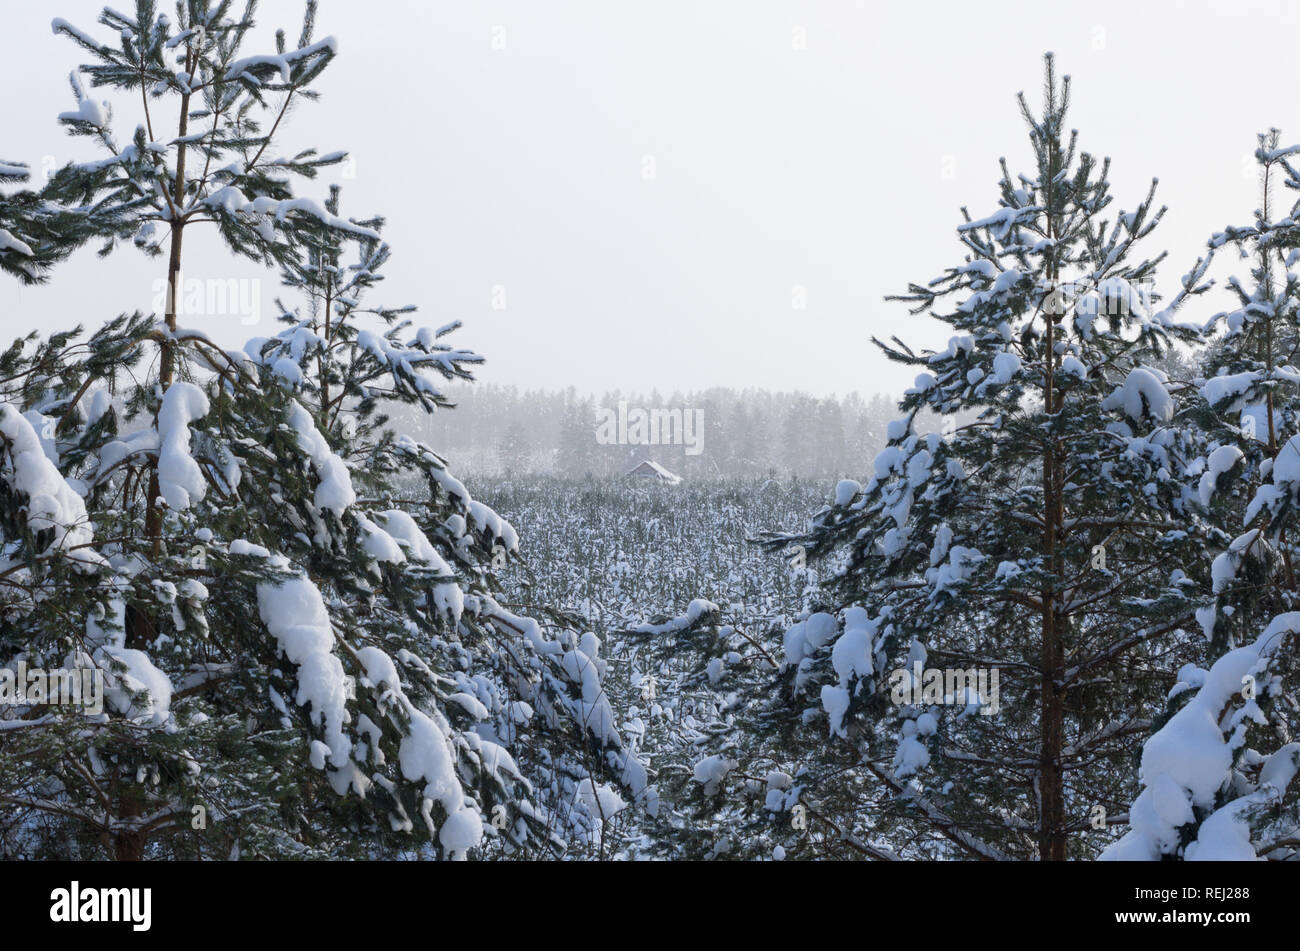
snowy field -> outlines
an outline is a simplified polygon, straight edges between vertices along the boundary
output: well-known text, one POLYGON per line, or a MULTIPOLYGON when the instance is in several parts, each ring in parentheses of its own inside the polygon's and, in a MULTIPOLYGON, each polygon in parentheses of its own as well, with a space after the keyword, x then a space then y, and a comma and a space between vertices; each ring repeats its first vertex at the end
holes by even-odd
POLYGON ((502 573, 507 598, 525 607, 553 606, 575 614, 601 630, 623 631, 656 615, 679 615, 693 599, 704 597, 725 604, 766 626, 785 622, 800 610, 807 575, 791 569, 786 560, 756 544, 763 532, 802 530, 812 512, 828 501, 828 487, 816 481, 787 478, 710 480, 666 486, 644 481, 538 477, 510 478, 467 479, 469 485, 514 525, 522 538, 520 558, 502 573))

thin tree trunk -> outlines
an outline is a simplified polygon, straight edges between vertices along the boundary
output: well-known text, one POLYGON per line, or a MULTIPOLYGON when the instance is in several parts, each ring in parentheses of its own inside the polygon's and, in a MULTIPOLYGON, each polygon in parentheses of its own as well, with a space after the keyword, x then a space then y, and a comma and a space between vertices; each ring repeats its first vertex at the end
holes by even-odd
MULTIPOLYGON (((182 141, 179 145, 175 177, 172 186, 172 214, 167 282, 167 302, 165 320, 169 332, 174 333, 177 328, 177 304, 182 262, 182 251, 185 220, 181 216, 184 200, 186 160, 186 145, 182 141)), ((155 559, 160 554, 162 513, 159 504, 160 488, 155 464, 149 482, 146 505, 146 536, 152 539, 152 552, 155 559)), ((174 380, 174 354, 172 341, 168 338, 160 346, 159 386, 164 394, 174 380)), ((178 124, 178 138, 182 139, 187 135, 190 95, 182 94, 178 124)), ((192 56, 187 53, 186 70, 193 70, 192 56)))
MULTIPOLYGON (((1063 861, 1066 853, 1065 815, 1062 760, 1064 715, 1063 680, 1064 654, 1058 610, 1059 578, 1063 576, 1063 562, 1058 546, 1063 527, 1063 486, 1064 464, 1061 444, 1053 435, 1043 456, 1044 526, 1043 549, 1045 566, 1053 578, 1042 590, 1040 714, 1040 756, 1039 789, 1040 803, 1039 858, 1044 861, 1063 861)), ((1058 285, 1059 268, 1054 251, 1047 267, 1053 305, 1047 309, 1044 362, 1044 407, 1049 419, 1055 419, 1062 408, 1056 397, 1054 384, 1056 323, 1062 299, 1058 285)), ((1056 238, 1052 196, 1055 190, 1056 154, 1054 148, 1049 158, 1049 178, 1046 213, 1049 238, 1056 238)))
MULTIPOLYGON (((142 833, 137 832, 117 833, 114 845, 114 861, 143 861, 145 839, 142 833)), ((123 817, 127 817, 127 807, 132 804, 124 800, 123 805, 123 817)), ((138 811, 130 812, 131 816, 139 815, 138 811)))
MULTIPOLYGON (((1058 595, 1056 581, 1049 581, 1042 593, 1041 656, 1040 764, 1039 787, 1041 801, 1039 843, 1040 860, 1062 861, 1065 855, 1063 774, 1061 769, 1064 705, 1061 693, 1063 677, 1063 648, 1057 608, 1058 595)), ((1043 459, 1044 517, 1044 560, 1048 571, 1059 578, 1061 561, 1057 546, 1061 518, 1057 446, 1053 440, 1043 459)), ((1052 318, 1049 317, 1047 366, 1048 394, 1046 403, 1049 414, 1055 411, 1051 387, 1053 377, 1051 347, 1053 337, 1052 318)))
MULTIPOLYGON (((169 334, 177 330, 177 305, 182 262, 184 219, 181 214, 184 203, 186 156, 186 145, 179 143, 175 178, 172 184, 172 214, 167 279, 167 299, 165 319, 169 334)), ((161 492, 156 463, 151 467, 146 499, 145 534, 150 541, 152 555, 156 560, 161 554, 162 511, 159 501, 161 492)), ((145 835, 139 832, 121 832, 114 836, 113 858, 118 861, 141 861, 144 855, 145 835)), ((143 792, 126 784, 120 796, 118 814, 121 819, 135 818, 145 813, 143 792)), ((160 344, 159 387, 164 394, 171 385, 175 376, 173 343, 170 337, 160 344)), ((185 93, 181 99, 178 127, 178 139, 187 135, 190 95, 185 93)), ((194 68, 193 55, 187 52, 186 69, 192 72, 194 68)), ((128 626, 137 631, 140 627, 156 629, 156 625, 146 624, 128 626)))

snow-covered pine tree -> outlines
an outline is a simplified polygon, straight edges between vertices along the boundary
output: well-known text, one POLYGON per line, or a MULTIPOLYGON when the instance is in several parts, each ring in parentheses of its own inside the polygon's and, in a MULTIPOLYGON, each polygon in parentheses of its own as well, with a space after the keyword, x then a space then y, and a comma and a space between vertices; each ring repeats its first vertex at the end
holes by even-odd
POLYGON ((1286 437, 1300 426, 1300 372, 1292 366, 1300 339, 1296 328, 1300 307, 1294 267, 1300 253, 1295 251, 1296 229, 1288 216, 1277 220, 1274 211, 1288 187, 1297 187, 1287 157, 1295 151, 1278 146, 1279 132, 1260 134, 1255 155, 1260 171, 1261 202, 1251 226, 1230 226, 1208 242, 1210 255, 1229 247, 1251 266, 1245 279, 1233 275, 1226 284, 1234 303, 1233 309, 1215 314, 1205 326, 1206 333, 1220 331, 1205 347, 1195 418, 1203 445, 1187 473, 1220 550, 1213 572, 1214 609, 1202 616, 1212 658, 1255 638, 1260 620, 1292 609, 1296 588, 1295 553, 1287 535, 1295 532, 1281 512, 1252 499, 1281 454, 1291 454, 1286 437))
POLYGON ((1170 658, 1187 649, 1198 601, 1197 560, 1181 476, 1185 437, 1173 426, 1179 385, 1149 365, 1175 340, 1196 336, 1173 316, 1187 295, 1205 290, 1202 260, 1163 308, 1152 287, 1157 261, 1136 251, 1162 219, 1152 191, 1131 211, 1110 215, 1109 162, 1080 151, 1066 124, 1070 86, 1047 56, 1042 115, 1019 97, 1035 159, 1031 174, 1013 176, 1003 160, 998 210, 957 227, 966 259, 902 298, 955 330, 945 350, 919 355, 897 339, 881 346, 888 358, 920 369, 866 483, 840 482, 831 508, 806 535, 773 538, 815 557, 847 553, 849 565, 826 584, 822 607, 784 634, 781 696, 790 717, 813 718, 830 734, 829 745, 810 751, 804 782, 848 835, 896 843, 905 855, 1059 860, 1094 855, 1103 843, 1089 834, 1094 822, 1123 813, 1133 790, 1121 768, 1158 712, 1170 658), (926 409, 952 422, 939 432, 917 431, 926 409), (849 776, 869 779, 874 801, 867 803, 849 776))
POLYGON ((146 115, 129 146, 118 148, 106 105, 93 102, 74 73, 78 110, 60 120, 109 149, 107 160, 69 165, 55 175, 49 192, 68 206, 112 208, 100 235, 109 245, 128 233, 150 254, 169 241, 167 308, 162 322, 136 316, 111 321, 83 352, 59 337, 60 372, 32 375, 4 410, 7 561, 22 608, 4 612, 4 657, 101 669, 109 687, 103 712, 37 704, 6 709, 29 723, 22 745, 6 744, 5 801, 25 811, 7 839, 10 852, 118 857, 234 855, 442 854, 461 858, 474 848, 563 850, 577 837, 600 848, 617 798, 605 776, 644 797, 646 776, 617 733, 595 634, 515 615, 492 598, 491 569, 518 543, 510 526, 470 496, 431 448, 384 430, 381 400, 442 406, 431 375, 464 379, 477 356, 442 345, 436 331, 361 327, 362 318, 392 325, 408 308, 367 310, 358 303, 388 255, 375 221, 339 218, 336 194, 324 205, 292 195, 288 179, 343 157, 275 156, 270 144, 291 101, 315 97, 308 86, 335 54, 334 40, 312 41, 315 6, 309 3, 297 49, 239 57, 252 26, 250 5, 234 20, 228 3, 183 2, 175 25, 143 0, 134 20, 106 9, 100 21, 120 34, 120 45, 102 44, 60 19, 53 25, 95 55, 90 81, 140 93, 146 115), (212 223, 233 250, 281 267, 286 283, 311 304, 307 318, 285 314, 289 330, 233 353, 175 322, 184 228, 212 223), (178 136, 154 138, 152 100, 179 99, 178 136), (414 475, 428 487, 428 498, 402 498, 396 482, 414 475), (358 264, 341 264, 347 241, 360 248, 358 264), (256 116, 265 109, 275 116, 266 134, 256 116))
POLYGON ((1102 855, 1114 859, 1289 859, 1300 845, 1300 802, 1291 786, 1300 757, 1300 744, 1293 742, 1298 727, 1293 638, 1300 629, 1296 582, 1297 492, 1300 488, 1300 371, 1293 365, 1300 342, 1300 281, 1294 269, 1300 255, 1299 202, 1291 202, 1285 216, 1275 213, 1285 189, 1300 189, 1300 176, 1291 161, 1300 146, 1280 147, 1277 130, 1259 136, 1255 157, 1260 169, 1261 201, 1251 225, 1230 227, 1210 238, 1210 251, 1231 247, 1252 266, 1247 278, 1232 277, 1227 284, 1236 306, 1214 316, 1206 327, 1223 331, 1206 350, 1198 413, 1200 452, 1188 469, 1189 487, 1206 510, 1207 538, 1217 543, 1211 573, 1214 602, 1199 613, 1211 664, 1184 666, 1169 697, 1169 717, 1143 747, 1140 769, 1143 790, 1131 808, 1131 831, 1102 855))
MULTIPOLYGON (((126 393, 127 419, 150 417, 148 430, 118 444, 121 453, 105 458, 102 445, 87 446, 82 460, 95 468, 86 473, 92 507, 109 487, 122 490, 117 515, 123 523, 122 559, 156 563, 166 555, 163 537, 164 480, 159 471, 178 455, 179 447, 167 445, 167 429, 186 425, 196 405, 184 387, 168 400, 168 390, 198 352, 220 362, 225 356, 199 335, 183 333, 176 321, 185 228, 214 223, 231 249, 271 264, 293 257, 304 233, 351 225, 321 220, 323 213, 313 202, 293 199, 289 175, 314 176, 318 167, 343 156, 318 157, 310 150, 287 161, 268 151, 280 119, 296 98, 314 98, 310 85, 334 54, 333 40, 310 43, 316 7, 308 4, 297 51, 286 50, 283 31, 277 32, 275 53, 239 58, 241 48, 253 26, 250 3, 237 20, 230 18, 232 3, 189 2, 178 5, 176 25, 149 0, 140 0, 134 18, 106 7, 98 20, 113 33, 102 42, 60 18, 52 22, 53 32, 67 36, 94 58, 69 76, 76 107, 58 116, 71 135, 91 140, 107 157, 66 165, 53 175, 44 192, 65 209, 98 208, 102 255, 127 236, 146 253, 158 255, 164 240, 169 244, 164 320, 156 325, 130 320, 141 336, 134 342, 156 350, 158 375, 126 393), (88 76, 91 90, 106 87, 139 96, 141 114, 126 145, 114 131, 112 103, 94 99, 85 83, 88 76), (263 134, 262 114, 273 113, 277 117, 263 134), (135 524, 136 502, 143 502, 143 521, 135 524), (174 104, 173 117, 164 118, 164 104, 174 104)), ((138 651, 155 637, 165 608, 150 593, 148 571, 108 602, 108 627, 120 620, 121 631, 100 632, 88 655, 96 659, 102 650, 138 651)), ((71 390, 62 379, 27 407, 43 416, 57 407, 60 435, 82 442, 80 427, 99 411, 99 435, 116 432, 115 411, 80 406, 98 381, 109 394, 116 389, 116 371, 71 375, 79 384, 71 390)), ((110 783, 112 808, 98 807, 112 827, 112 855, 135 859, 143 854, 145 770, 133 783, 110 783)), ((151 683, 155 672, 142 668, 138 683, 151 683)), ((166 706, 165 698, 155 697, 148 706, 166 706)))

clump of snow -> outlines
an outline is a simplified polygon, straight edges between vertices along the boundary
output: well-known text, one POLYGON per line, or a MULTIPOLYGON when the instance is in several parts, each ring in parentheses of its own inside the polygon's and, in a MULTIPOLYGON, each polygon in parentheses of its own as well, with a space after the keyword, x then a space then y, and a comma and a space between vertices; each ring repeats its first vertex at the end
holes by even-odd
POLYGON ((372 684, 378 686, 387 686, 393 689, 400 689, 400 679, 395 665, 391 657, 379 647, 369 645, 356 650, 357 658, 362 664, 365 671, 365 678, 372 684))
POLYGON ((1021 370, 1022 364, 1021 358, 1017 354, 1007 351, 996 353, 992 361, 993 371, 984 385, 1004 385, 1010 382, 1015 375, 1021 370))
POLYGON ((873 461, 873 469, 876 480, 882 482, 888 479, 891 473, 902 470, 903 455, 899 447, 890 445, 884 448, 876 455, 873 461))
POLYGON ((439 843, 447 850, 449 858, 454 861, 463 860, 469 850, 481 842, 483 835, 482 820, 477 810, 467 807, 463 807, 452 813, 447 817, 439 831, 439 843))
MULTIPOLYGON (((351 719, 346 707, 348 689, 342 664, 333 652, 334 636, 332 625, 320 591, 315 584, 305 577, 296 577, 273 583, 264 581, 256 587, 261 619, 277 642, 282 653, 298 667, 296 701, 300 706, 311 705, 311 721, 323 729, 325 741, 331 752, 330 763, 340 770, 349 764, 351 745, 342 728, 351 719)), ((288 561, 278 556, 272 559, 282 566, 288 561)))
POLYGON ((950 338, 946 349, 933 354, 927 358, 927 362, 932 365, 953 359, 960 354, 968 355, 974 352, 975 344, 973 336, 967 335, 958 335, 950 338))
POLYGON ((60 552, 90 568, 103 562, 102 558, 88 547, 93 541, 93 530, 82 497, 70 487, 46 454, 39 437, 27 418, 10 406, 0 403, 0 438, 9 444, 10 466, 1 474, 16 492, 27 497, 26 516, 28 527, 34 534, 51 529, 52 539, 39 556, 60 552))
MULTIPOLYGON (((86 123, 98 129, 108 129, 107 102, 97 102, 88 96, 78 72, 74 71, 69 76, 79 107, 74 111, 61 112, 57 117, 59 121, 71 123, 86 123)), ((55 20, 55 33, 60 32, 61 26, 66 33, 73 31, 66 21, 55 20)))
MULTIPOLYGON (((435 578, 444 577, 448 580, 436 583, 434 589, 434 600, 438 609, 450 619, 453 624, 458 623, 464 610, 464 593, 454 580, 454 573, 412 517, 401 509, 393 509, 377 515, 383 522, 385 535, 399 546, 406 559, 426 565, 434 572, 435 578)), ((373 553, 381 549, 382 541, 373 532, 367 539, 367 549, 373 553)))
POLYGON ((1229 401, 1233 401, 1247 393, 1260 379, 1260 373, 1251 371, 1235 374, 1224 374, 1208 379, 1201 388, 1201 392, 1209 404, 1219 410, 1232 405, 1229 401))
POLYGON ((1264 509, 1274 514, 1287 499, 1295 499, 1300 492, 1300 434, 1291 437, 1283 446, 1272 463, 1269 473, 1272 482, 1260 485, 1245 512, 1244 521, 1251 524, 1264 509))
POLYGON ((1201 504, 1206 507, 1210 505, 1217 483, 1219 476, 1228 471, 1240 460, 1244 457, 1244 453, 1235 446, 1225 445, 1219 447, 1212 452, 1208 459, 1205 472, 1201 476, 1198 487, 1201 504))
POLYGON ((931 758, 930 750, 918 739, 919 731, 917 721, 909 719, 904 721, 902 729, 902 739, 896 751, 893 762, 894 776, 900 779, 914 775, 929 765, 931 758))
POLYGON ((835 489, 835 503, 836 507, 848 505, 862 490, 861 484, 854 480, 850 479, 843 479, 838 482, 835 489))
POLYGON ((1067 356, 1062 360, 1061 367, 1061 372, 1065 375, 1072 376, 1080 380, 1086 379, 1087 371, 1085 365, 1075 357, 1071 356, 1067 356))
POLYGON ((289 423, 296 433, 301 447, 309 456, 319 479, 314 498, 316 507, 323 510, 329 510, 340 516, 355 502, 356 496, 346 464, 330 448, 327 442, 316 427, 311 415, 297 402, 293 401, 290 408, 289 423))
POLYGON ((830 733, 841 737, 847 736, 843 721, 850 703, 850 695, 845 688, 830 684, 822 686, 821 695, 822 705, 828 717, 830 733))
POLYGON ((463 801, 463 792, 455 775, 451 750, 444 733, 435 721, 422 711, 413 708, 409 711, 410 721, 409 730, 399 746, 399 764, 403 775, 407 780, 425 782, 424 797, 440 801, 449 812, 459 809, 463 801))
POLYGON ((157 471, 160 491, 169 508, 180 510, 188 509, 192 501, 202 500, 206 491, 206 482, 199 466, 191 455, 190 425, 209 412, 208 399, 201 389, 189 382, 178 381, 171 384, 164 394, 157 420, 159 452, 157 471))
POLYGON ((1272 478, 1275 483, 1300 483, 1300 434, 1291 437, 1279 452, 1273 464, 1272 473, 1272 478))
POLYGON ((832 649, 832 665, 839 679, 839 687, 846 688, 852 680, 860 680, 871 676, 873 672, 873 652, 874 640, 879 621, 871 621, 864 608, 853 606, 845 610, 845 628, 832 649))
POLYGON ((1150 419, 1160 423, 1167 423, 1172 419, 1175 407, 1173 399, 1168 392, 1161 377, 1148 368, 1138 367, 1130 371, 1124 382, 1102 401, 1102 408, 1108 410, 1122 410, 1130 419, 1140 423, 1150 419))
POLYGON ((644 623, 631 628, 634 632, 644 634, 659 634, 674 633, 688 628, 706 615, 720 613, 720 607, 713 602, 703 599, 695 599, 690 602, 685 613, 659 624, 644 623))
POLYGON ((710 796, 715 794, 721 786, 727 775, 739 765, 736 760, 727 758, 721 755, 714 755, 700 761, 694 766, 693 781, 702 784, 704 794, 710 796))
POLYGON ((115 593, 109 600, 105 609, 98 609, 86 619, 87 644, 93 649, 92 659, 104 673, 104 698, 107 706, 134 721, 156 727, 171 727, 170 706, 173 690, 170 680, 152 661, 144 651, 125 648, 125 601, 115 593))
POLYGON ((230 79, 250 78, 249 72, 260 67, 272 67, 279 75, 281 82, 289 84, 291 76, 291 67, 299 61, 324 52, 335 55, 338 47, 336 39, 331 36, 309 45, 279 54, 266 54, 247 57, 232 62, 226 69, 225 78, 230 79))
POLYGON ((606 784, 596 784, 589 776, 580 782, 575 796, 592 815, 608 820, 627 807, 626 803, 613 788, 606 784))
POLYGON ((826 612, 816 612, 804 620, 797 622, 787 629, 784 636, 785 665, 797 664, 806 657, 810 656, 830 641, 835 635, 837 627, 834 617, 826 612))
POLYGON ((30 258, 34 253, 31 247, 6 229, 0 228, 0 252, 6 252, 11 251, 30 258))

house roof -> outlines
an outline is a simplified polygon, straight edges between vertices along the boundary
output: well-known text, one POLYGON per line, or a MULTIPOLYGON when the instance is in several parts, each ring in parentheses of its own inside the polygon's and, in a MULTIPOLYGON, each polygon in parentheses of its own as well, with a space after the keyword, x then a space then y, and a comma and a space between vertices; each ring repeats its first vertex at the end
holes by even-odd
POLYGON ((681 482, 681 478, 652 460, 643 460, 627 473, 627 477, 655 478, 659 480, 673 484, 681 482))

